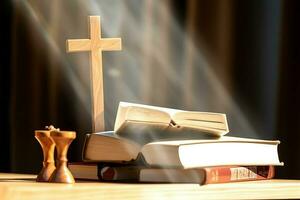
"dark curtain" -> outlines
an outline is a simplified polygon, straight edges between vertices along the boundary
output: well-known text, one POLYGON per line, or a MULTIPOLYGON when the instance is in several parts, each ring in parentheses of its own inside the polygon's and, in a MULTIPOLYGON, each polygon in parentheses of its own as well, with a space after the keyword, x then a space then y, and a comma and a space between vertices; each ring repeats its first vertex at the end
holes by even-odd
POLYGON ((11 36, 12 10, 12 4, 8 1, 2 1, 0 9, 1 16, 0 20, 5 30, 0 31, 0 43, 2 44, 0 50, 0 97, 1 95, 0 102, 0 130, 1 128, 0 135, 0 165, 1 171, 9 171, 11 166, 10 163, 11 163, 10 136, 11 132, 10 131, 10 112, 9 108, 10 104, 10 96, 11 92, 10 87, 11 66, 10 57, 11 47, 10 40, 11 36))
POLYGON ((300 139, 300 107, 298 103, 300 102, 300 82, 299 77, 300 55, 300 38, 299 40, 300 29, 298 25, 297 18, 299 18, 299 2, 295 1, 284 1, 282 5, 283 12, 282 15, 281 40, 279 74, 278 97, 278 108, 276 129, 278 136, 282 143, 280 149, 281 157, 285 163, 285 167, 279 169, 279 175, 284 177, 295 178, 300 178, 299 170, 300 166, 299 153, 300 155, 300 147, 299 143, 300 139))
MULTIPOLYGON (((223 99, 209 89, 210 85, 200 75, 204 72, 197 65, 199 59, 194 49, 202 49, 202 54, 212 71, 249 122, 256 133, 255 137, 263 139, 281 139, 279 152, 281 160, 285 162, 285 167, 279 167, 277 176, 281 178, 300 178, 299 165, 300 144, 299 111, 299 79, 298 67, 300 63, 299 56, 299 27, 297 20, 299 16, 297 1, 269 0, 203 0, 167 1, 143 0, 140 6, 146 6, 146 12, 139 12, 136 17, 145 16, 146 25, 144 35, 151 37, 157 33, 153 27, 161 26, 159 36, 169 41, 165 43, 168 48, 161 48, 161 51, 168 52, 169 61, 163 65, 173 66, 177 71, 186 75, 183 89, 176 87, 175 81, 164 78, 164 73, 157 74, 154 67, 153 72, 150 67, 161 65, 158 61, 143 59, 144 65, 149 67, 144 72, 145 78, 136 77, 144 89, 135 101, 166 106, 198 110, 226 112, 229 118, 230 134, 238 136, 252 136, 247 133, 250 129, 243 128, 228 106, 224 106, 223 99), (187 54, 182 65, 177 68, 174 62, 175 53, 172 41, 177 39, 168 25, 174 19, 184 31, 180 34, 186 34, 192 42, 179 41, 177 48, 183 48, 178 54, 187 54), (196 91, 195 96, 197 101, 194 102, 186 88, 196 91), (149 90, 149 82, 159 90, 149 90), (169 9, 161 8, 161 1, 169 9), (176 94, 181 94, 185 98, 177 98, 176 94), (173 16, 164 15, 168 10, 173 16), (205 103, 199 107, 198 100, 205 103)), ((72 144, 69 154, 70 161, 77 161, 81 159, 81 151, 85 133, 90 131, 90 116, 75 90, 70 90, 72 84, 66 80, 67 73, 74 73, 74 79, 80 83, 80 71, 64 71, 59 66, 76 64, 68 58, 63 64, 62 59, 57 59, 56 51, 50 48, 42 30, 32 24, 35 16, 31 17, 14 1, 1 1, 0 14, 4 29, 0 33, 1 46, 0 59, 1 68, 0 103, 1 126, 0 131, 0 171, 7 171, 36 173, 40 167, 42 156, 40 148, 33 136, 34 131, 52 123, 63 129, 76 130, 78 134, 77 140, 72 144)), ((112 128, 118 100, 129 99, 130 94, 125 92, 124 88, 116 84, 114 97, 106 88, 106 112, 108 129, 112 128)), ((60 17, 64 18, 63 11, 66 7, 52 5, 59 1, 54 1, 43 8, 40 2, 35 4, 37 10, 44 8, 41 13, 51 19, 49 9, 60 10, 60 17)), ((72 36, 76 38, 85 37, 85 34, 73 28, 57 39, 59 49, 63 49, 64 40, 72 36)), ((85 22, 85 15, 75 15, 81 7, 75 0, 72 6, 73 15, 67 22, 75 24, 85 22)), ((126 34, 131 32, 123 26, 118 33, 128 49, 133 42, 126 38, 126 34)), ((151 45, 145 41, 144 51, 148 52, 151 45)), ((107 76, 104 81, 111 85, 115 84, 107 76)), ((139 83, 127 87, 138 90, 139 83)), ((133 5, 135 1, 127 0, 126 4, 133 5)), ((87 92, 89 86, 83 80, 87 92)), ((119 60, 113 62, 121 65, 119 60)), ((123 82, 130 78, 125 76, 123 82)), ((121 72, 126 73, 126 68, 121 72)), ((66 57, 65 53, 60 56, 66 57)))

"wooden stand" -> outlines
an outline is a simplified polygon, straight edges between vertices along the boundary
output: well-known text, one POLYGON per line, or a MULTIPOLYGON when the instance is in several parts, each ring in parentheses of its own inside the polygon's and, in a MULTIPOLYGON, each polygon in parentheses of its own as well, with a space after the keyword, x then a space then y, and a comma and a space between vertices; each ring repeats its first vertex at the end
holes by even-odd
POLYGON ((42 147, 44 160, 43 161, 43 167, 36 179, 37 182, 48 182, 50 178, 50 177, 56 168, 55 166, 54 159, 54 153, 55 145, 53 141, 51 140, 50 135, 50 131, 46 130, 39 130, 35 131, 35 138, 37 139, 41 146, 42 147))
POLYGON ((76 133, 71 131, 60 131, 54 130, 50 132, 50 136, 57 149, 57 167, 50 178, 49 182, 62 183, 73 183, 75 182, 74 178, 71 173, 67 167, 67 155, 68 149, 71 143, 76 137, 76 133))

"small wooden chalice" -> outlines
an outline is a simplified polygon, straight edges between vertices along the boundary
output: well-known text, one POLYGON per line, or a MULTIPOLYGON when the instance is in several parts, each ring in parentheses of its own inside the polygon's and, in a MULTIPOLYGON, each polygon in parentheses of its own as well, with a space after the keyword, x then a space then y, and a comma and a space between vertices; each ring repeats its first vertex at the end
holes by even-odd
POLYGON ((50 137, 50 130, 36 130, 35 133, 35 138, 37 139, 41 146, 42 147, 44 160, 43 161, 43 167, 36 179, 37 182, 47 182, 49 181, 50 177, 56 168, 55 166, 54 159, 54 153, 55 145, 51 138, 50 137))
POLYGON ((73 176, 67 167, 67 155, 68 149, 71 143, 76 137, 76 132, 70 131, 65 131, 53 130, 50 132, 50 136, 53 142, 55 143, 57 151, 57 166, 55 170, 51 176, 49 182, 62 183, 74 183, 75 181, 73 176))

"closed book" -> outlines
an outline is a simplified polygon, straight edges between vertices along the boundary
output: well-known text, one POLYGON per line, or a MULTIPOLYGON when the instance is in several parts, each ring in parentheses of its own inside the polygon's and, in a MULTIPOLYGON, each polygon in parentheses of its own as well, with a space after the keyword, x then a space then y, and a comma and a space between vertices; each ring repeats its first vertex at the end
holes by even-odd
POLYGON ((172 168, 176 167, 188 169, 189 168, 194 168, 231 165, 242 166, 253 166, 262 165, 266 166, 271 165, 283 165, 279 160, 277 149, 279 141, 261 140, 224 136, 212 139, 174 140, 152 142, 144 144, 139 142, 138 138, 134 140, 122 137, 112 132, 104 132, 87 135, 83 152, 83 160, 87 162, 111 162, 120 163, 136 161, 139 156, 146 166, 157 167, 172 168))
POLYGON ((175 183, 194 183, 203 184, 224 183, 245 181, 249 181, 270 179, 274 177, 274 173, 275 171, 274 166, 225 166, 205 168, 188 169, 168 168, 148 168, 140 166, 112 166, 94 163, 86 164, 88 163, 70 163, 69 168, 76 179, 98 180, 105 181, 145 182, 175 183))

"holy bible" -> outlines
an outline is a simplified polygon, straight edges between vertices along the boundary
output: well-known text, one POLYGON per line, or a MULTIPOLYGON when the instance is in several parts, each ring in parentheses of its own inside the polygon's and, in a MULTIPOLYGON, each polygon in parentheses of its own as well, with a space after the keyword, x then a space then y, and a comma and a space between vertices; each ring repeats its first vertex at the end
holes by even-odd
POLYGON ((178 133, 202 134, 214 136, 218 137, 224 135, 229 132, 229 129, 227 123, 226 115, 221 113, 201 112, 187 111, 147 105, 130 103, 126 102, 120 102, 119 105, 115 123, 114 130, 117 134, 129 136, 133 134, 136 138, 138 134, 151 135, 155 134, 157 135, 166 134, 170 134, 170 135, 178 133))
POLYGON ((109 181, 141 182, 149 182, 172 183, 193 183, 204 184, 223 183, 245 181, 264 180, 273 178, 275 171, 274 166, 227 166, 191 169, 169 168, 149 168, 138 166, 113 166, 97 163, 70 163, 68 166, 75 178, 79 179, 109 181))
POLYGON ((281 165, 283 164, 279 161, 277 149, 279 141, 260 140, 225 136, 219 138, 209 139, 177 140, 157 141, 144 144, 139 142, 139 140, 135 140, 122 137, 111 131, 109 132, 96 133, 87 135, 83 152, 83 160, 87 162, 105 162, 128 163, 136 161, 142 162, 144 165, 154 167, 166 167, 193 168, 217 166, 232 165, 246 166, 269 165, 281 165))

